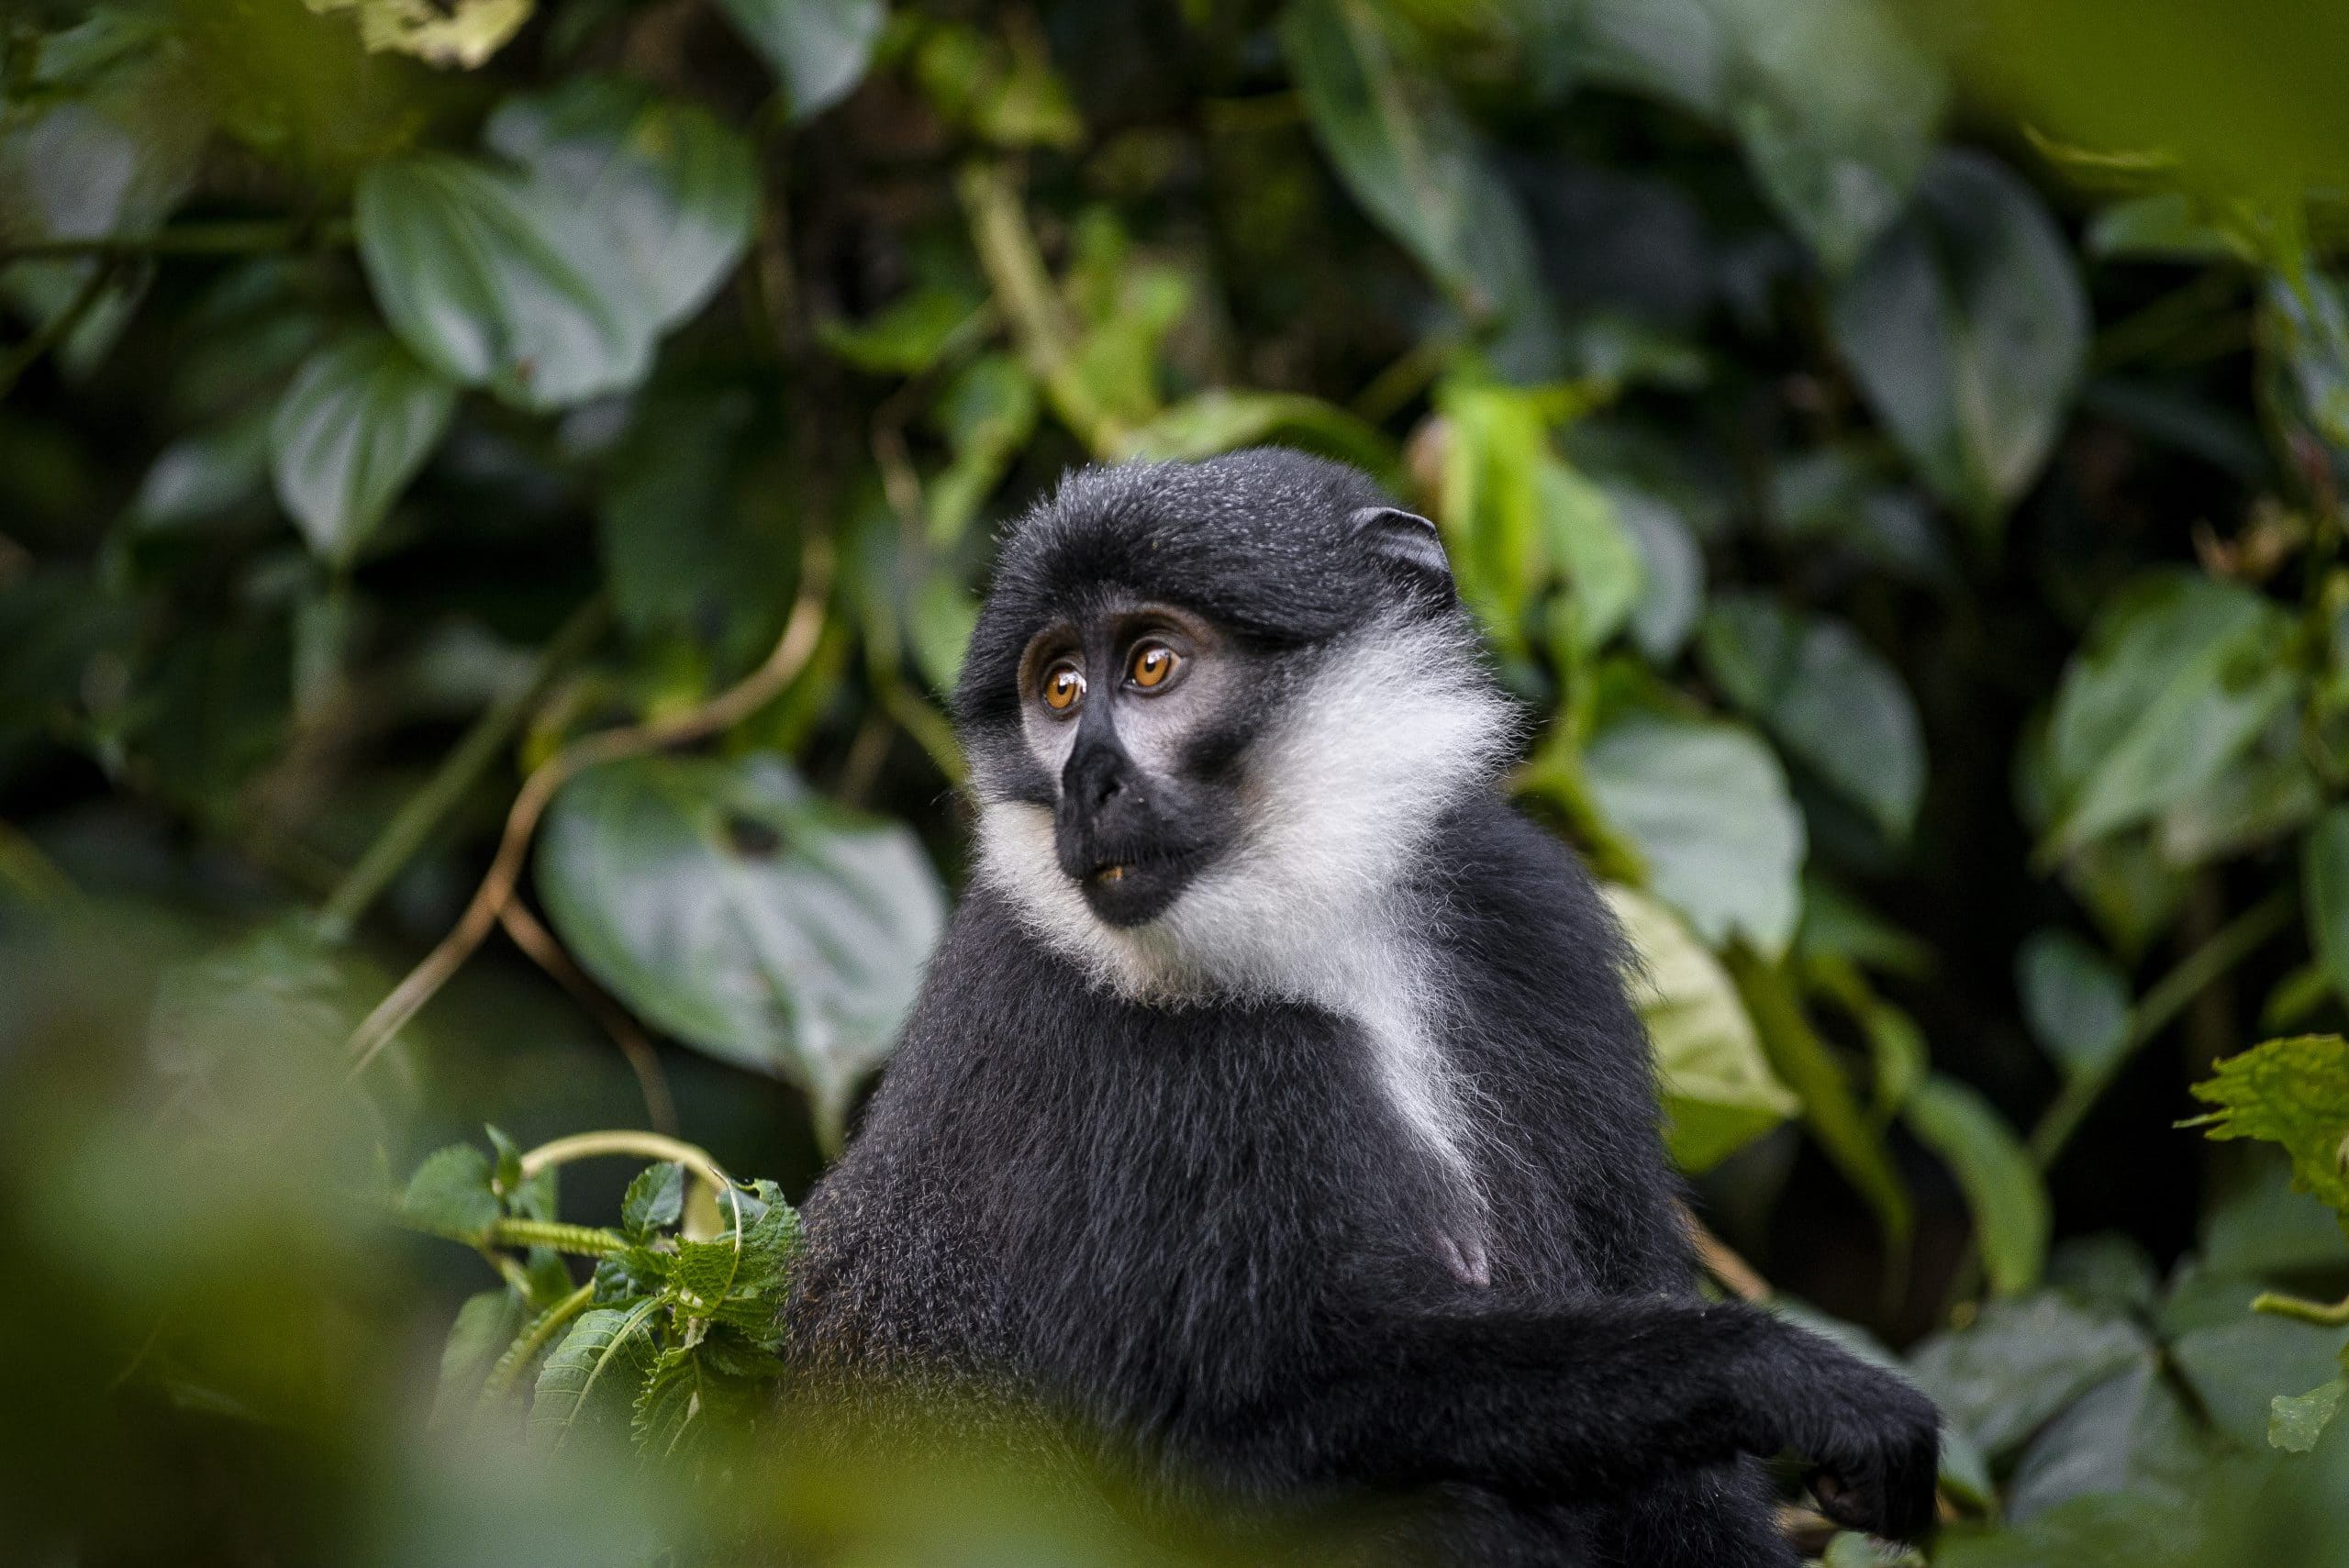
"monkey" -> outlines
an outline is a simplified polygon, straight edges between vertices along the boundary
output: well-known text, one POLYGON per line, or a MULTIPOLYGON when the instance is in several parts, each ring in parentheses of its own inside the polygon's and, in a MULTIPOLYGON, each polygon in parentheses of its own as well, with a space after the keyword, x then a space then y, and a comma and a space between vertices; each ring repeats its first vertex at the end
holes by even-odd
POLYGON ((1625 987, 1626 946, 1577 856, 1504 799, 1500 779, 1521 729, 1460 597, 1438 531, 1351 466, 1273 447, 1196 462, 1078 469, 1006 531, 953 699, 976 814, 974 873, 856 1137, 808 1197, 785 1325, 806 1375, 998 1388, 1068 1412, 1169 1495, 1274 1510, 1352 1499, 1396 1518, 1397 1561, 1718 1568, 1790 1564, 1763 1461, 1790 1450, 1813 1467, 1813 1496, 1839 1524, 1898 1538, 1927 1528, 1937 1478, 1937 1411, 1904 1381, 1751 1304, 1705 1300, 1662 1133, 1651 1049, 1625 987))

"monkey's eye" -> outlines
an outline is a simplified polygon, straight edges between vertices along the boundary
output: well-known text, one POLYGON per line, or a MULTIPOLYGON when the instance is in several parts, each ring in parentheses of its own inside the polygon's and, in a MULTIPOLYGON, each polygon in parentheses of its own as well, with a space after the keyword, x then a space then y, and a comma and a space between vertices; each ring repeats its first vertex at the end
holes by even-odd
POLYGON ((1074 709, 1085 695, 1085 683, 1082 671, 1071 661, 1063 660, 1051 666, 1044 674, 1041 685, 1042 698, 1046 706, 1055 713, 1065 713, 1074 709))
POLYGON ((1144 642, 1137 647, 1130 656, 1128 675, 1133 684, 1145 690, 1162 687, 1176 674, 1182 664, 1182 657, 1167 645, 1158 642, 1144 642))

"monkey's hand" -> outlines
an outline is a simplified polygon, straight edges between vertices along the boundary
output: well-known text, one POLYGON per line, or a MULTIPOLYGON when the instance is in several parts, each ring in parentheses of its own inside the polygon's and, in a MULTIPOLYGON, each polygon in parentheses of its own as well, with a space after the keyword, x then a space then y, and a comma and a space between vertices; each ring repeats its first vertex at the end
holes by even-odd
POLYGON ((1790 1329, 1799 1370, 1795 1377, 1777 1379, 1776 1408, 1760 1413, 1769 1446, 1787 1448, 1812 1462, 1809 1486, 1822 1511, 1839 1526, 1866 1533, 1903 1540, 1920 1536, 1933 1522, 1940 1444, 1937 1412, 1932 1403, 1899 1377, 1854 1358, 1802 1329, 1790 1329))

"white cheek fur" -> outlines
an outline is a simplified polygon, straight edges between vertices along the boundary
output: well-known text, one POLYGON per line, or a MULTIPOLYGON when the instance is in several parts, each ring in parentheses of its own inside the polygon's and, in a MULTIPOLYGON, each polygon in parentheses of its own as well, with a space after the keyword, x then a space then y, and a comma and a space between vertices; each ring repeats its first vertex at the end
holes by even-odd
POLYGON ((1285 717, 1247 755, 1245 827, 1233 849, 1190 884, 1158 919, 1124 930, 1100 923, 1055 859, 1052 812, 1034 804, 994 799, 980 808, 978 876, 1009 897, 1030 929, 1106 987, 1134 1000, 1175 1006, 1219 999, 1304 1001, 1357 1022, 1375 1056, 1375 1073, 1399 1118, 1434 1158, 1464 1207, 1451 1221, 1464 1276, 1485 1274, 1483 1228, 1473 1159, 1472 1093, 1440 1046, 1447 1002, 1419 929, 1442 910, 1404 901, 1400 888, 1440 816, 1468 791, 1489 784, 1514 735, 1515 712, 1484 673, 1468 635, 1445 622, 1380 623, 1334 647, 1290 702, 1285 717))

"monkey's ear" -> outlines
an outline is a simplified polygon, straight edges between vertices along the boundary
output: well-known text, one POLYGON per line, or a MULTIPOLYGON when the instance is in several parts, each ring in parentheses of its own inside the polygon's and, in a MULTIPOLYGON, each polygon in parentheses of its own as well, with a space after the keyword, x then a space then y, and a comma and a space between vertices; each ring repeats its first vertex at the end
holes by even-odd
POLYGON ((1406 587, 1425 596, 1436 609, 1449 608, 1454 602, 1457 589, 1435 524, 1424 517, 1392 506, 1370 506, 1357 509, 1349 517, 1350 535, 1370 550, 1385 569, 1406 587))

